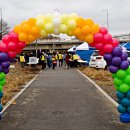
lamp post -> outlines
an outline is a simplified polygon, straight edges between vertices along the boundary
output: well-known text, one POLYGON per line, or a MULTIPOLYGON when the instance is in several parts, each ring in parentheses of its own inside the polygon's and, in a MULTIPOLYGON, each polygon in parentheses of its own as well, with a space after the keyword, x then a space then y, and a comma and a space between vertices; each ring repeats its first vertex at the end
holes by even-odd
POLYGON ((108 10, 107 9, 102 11, 105 12, 107 17, 107 22, 106 25, 107 23, 107 28, 109 31, 109 27, 108 14, 108 10))
POLYGON ((2 9, 0 8, 1 20, 0 19, 1 25, 1 30, 0 31, 1 31, 0 35, 0 39, 2 39, 2 9))

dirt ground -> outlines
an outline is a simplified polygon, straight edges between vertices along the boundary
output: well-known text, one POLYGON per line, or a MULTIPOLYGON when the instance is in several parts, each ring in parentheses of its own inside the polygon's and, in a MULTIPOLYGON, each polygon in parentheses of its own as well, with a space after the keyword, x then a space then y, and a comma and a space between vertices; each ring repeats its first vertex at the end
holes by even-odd
POLYGON ((22 86, 26 84, 36 75, 40 72, 41 67, 39 66, 38 65, 35 69, 31 68, 31 66, 30 65, 26 66, 23 68, 22 69, 19 63, 14 63, 10 65, 16 66, 14 68, 10 68, 10 72, 6 75, 6 83, 4 87, 3 86, 3 91, 4 95, 2 99, 2 104, 5 105, 15 94, 21 90, 22 86))
POLYGON ((86 75, 92 79, 94 81, 107 93, 114 99, 117 100, 116 93, 116 91, 114 87, 112 75, 109 71, 105 70, 92 68, 88 67, 83 67, 78 69, 80 70, 86 75))

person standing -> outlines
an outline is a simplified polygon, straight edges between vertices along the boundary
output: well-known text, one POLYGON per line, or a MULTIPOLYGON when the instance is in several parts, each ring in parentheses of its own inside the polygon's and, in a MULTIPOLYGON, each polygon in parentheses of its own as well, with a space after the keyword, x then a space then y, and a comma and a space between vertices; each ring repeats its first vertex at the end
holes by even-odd
POLYGON ((41 56, 40 56, 42 68, 43 70, 45 67, 45 59, 44 52, 42 52, 41 56))
POLYGON ((21 67, 24 68, 25 62, 25 60, 24 53, 21 53, 20 58, 21 67))
POLYGON ((58 55, 59 59, 59 67, 62 67, 63 61, 63 56, 60 52, 58 55))
POLYGON ((65 59, 67 65, 67 69, 71 68, 70 67, 70 56, 68 52, 67 53, 65 59))
POLYGON ((57 63, 56 57, 53 53, 52 58, 52 66, 53 64, 52 69, 55 69, 55 67, 57 63))

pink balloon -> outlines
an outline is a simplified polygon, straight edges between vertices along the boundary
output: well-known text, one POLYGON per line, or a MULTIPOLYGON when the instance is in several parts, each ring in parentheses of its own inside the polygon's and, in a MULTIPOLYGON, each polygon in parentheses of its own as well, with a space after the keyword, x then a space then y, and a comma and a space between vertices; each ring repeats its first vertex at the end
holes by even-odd
POLYGON ((8 44, 10 41, 10 36, 8 35, 4 35, 2 39, 2 41, 6 44, 8 44))
POLYGON ((15 52, 18 54, 20 54, 22 52, 22 48, 21 50, 19 49, 15 52))
POLYGON ((110 34, 106 34, 105 33, 103 42, 106 44, 111 44, 113 42, 112 39, 112 35, 110 34))
POLYGON ((97 43, 96 45, 95 43, 95 48, 98 50, 103 50, 104 46, 104 44, 102 43, 97 43))
POLYGON ((9 51, 16 51, 17 49, 17 44, 13 42, 9 42, 8 47, 9 51))
POLYGON ((94 42, 88 45, 92 46, 90 47, 95 47, 95 43, 94 42))
POLYGON ((100 33, 98 33, 94 35, 94 42, 97 42, 98 43, 103 41, 103 35, 100 33))
POLYGON ((119 40, 116 38, 112 38, 113 41, 112 44, 113 47, 117 47, 119 44, 119 40))
POLYGON ((103 53, 111 53, 113 49, 113 46, 110 44, 106 44, 104 47, 103 51, 105 52, 103 53))
POLYGON ((10 42, 11 40, 12 42, 17 43, 19 41, 18 36, 16 33, 13 32, 9 34, 10 38, 10 42))
POLYGON ((104 52, 103 51, 99 51, 99 53, 102 57, 104 54, 104 52))
POLYGON ((10 58, 15 58, 16 56, 16 52, 12 51, 10 51, 9 50, 8 55, 10 58))
POLYGON ((103 34, 104 35, 108 33, 108 32, 107 28, 103 27, 101 27, 99 33, 103 34))
POLYGON ((22 42, 18 42, 18 48, 21 49, 25 48, 26 44, 27 43, 22 42))
POLYGON ((1 41, 0 44, 0 52, 8 52, 8 46, 4 43, 1 41))

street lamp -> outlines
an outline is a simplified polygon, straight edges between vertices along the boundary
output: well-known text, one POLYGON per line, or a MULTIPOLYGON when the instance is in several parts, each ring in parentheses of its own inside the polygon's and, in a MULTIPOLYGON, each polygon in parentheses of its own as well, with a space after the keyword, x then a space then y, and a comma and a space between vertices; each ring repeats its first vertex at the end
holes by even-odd
POLYGON ((107 16, 107 28, 109 31, 109 27, 108 14, 108 10, 107 9, 102 11, 105 12, 107 16))

